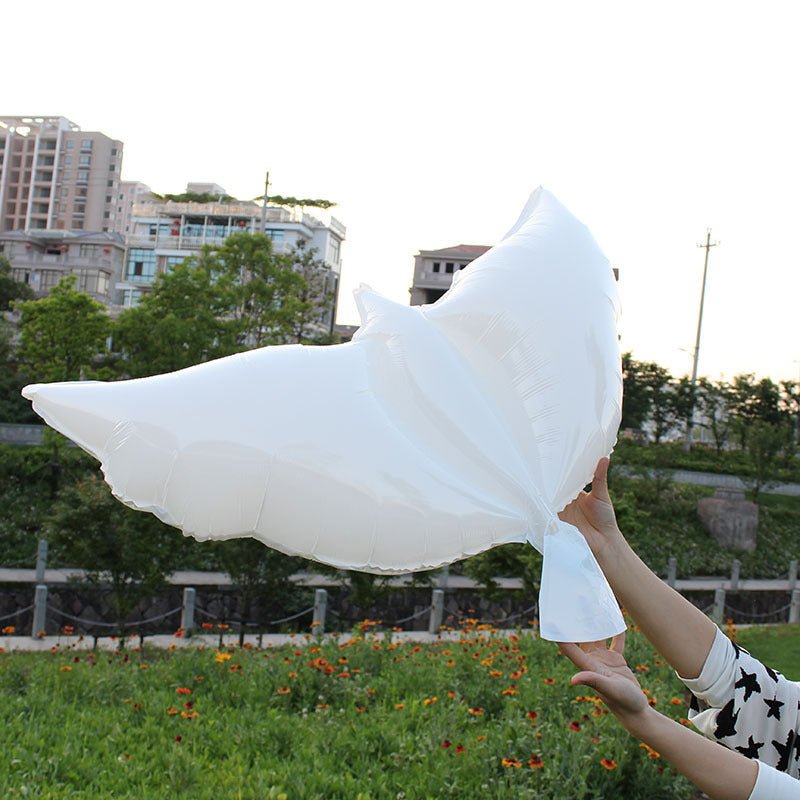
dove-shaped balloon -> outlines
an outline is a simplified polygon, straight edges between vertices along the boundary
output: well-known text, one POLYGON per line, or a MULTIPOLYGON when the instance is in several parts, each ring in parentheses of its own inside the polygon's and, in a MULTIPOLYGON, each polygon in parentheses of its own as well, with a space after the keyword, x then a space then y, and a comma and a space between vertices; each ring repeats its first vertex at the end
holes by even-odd
POLYGON ((504 543, 528 541, 544 555, 540 597, 540 633, 553 640, 595 641, 626 629, 617 603, 581 534, 556 516, 592 478, 595 462, 612 451, 620 418, 622 381, 616 326, 618 303, 613 271, 591 235, 548 191, 538 188, 503 241, 458 273, 450 290, 433 305, 412 307, 395 304, 362 285, 355 293, 362 324, 351 343, 325 347, 292 345, 261 348, 151 378, 114 382, 74 382, 30 385, 22 390, 44 420, 97 458, 116 498, 200 540, 251 536, 276 549, 345 569, 387 574, 433 569, 504 543))

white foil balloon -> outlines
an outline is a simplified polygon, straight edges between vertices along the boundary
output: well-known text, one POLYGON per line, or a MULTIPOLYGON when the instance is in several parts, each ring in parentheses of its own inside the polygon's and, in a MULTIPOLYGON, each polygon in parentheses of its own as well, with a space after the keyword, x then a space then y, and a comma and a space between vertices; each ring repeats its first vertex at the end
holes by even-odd
POLYGON ((612 450, 620 418, 621 374, 616 328, 617 294, 611 268, 589 232, 548 191, 538 188, 503 241, 456 275, 453 287, 434 305, 416 307, 397 305, 363 286, 355 294, 363 325, 350 343, 330 347, 276 346, 242 353, 168 374, 130 381, 36 384, 22 390, 44 420, 97 458, 115 496, 132 508, 147 511, 199 540, 252 536, 273 548, 343 568, 378 573, 399 573, 434 568, 505 543, 528 541, 545 555, 540 596, 541 636, 554 640, 591 641, 625 630, 619 608, 583 537, 556 515, 591 480, 596 462, 612 450))

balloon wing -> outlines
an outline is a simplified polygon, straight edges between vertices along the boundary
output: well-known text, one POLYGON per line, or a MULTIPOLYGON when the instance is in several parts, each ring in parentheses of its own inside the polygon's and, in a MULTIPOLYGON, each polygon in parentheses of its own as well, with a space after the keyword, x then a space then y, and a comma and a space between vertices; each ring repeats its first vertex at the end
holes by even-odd
POLYGON ((620 417, 621 379, 616 331, 616 289, 609 265, 589 233, 550 193, 538 188, 504 241, 469 266, 442 299, 430 306, 408 307, 390 302, 363 286, 355 293, 363 324, 351 343, 329 347, 279 346, 250 351, 175 372, 137 380, 30 385, 22 391, 45 421, 96 457, 114 494, 128 506, 151 513, 200 540, 252 536, 277 549, 344 568, 389 574, 435 568, 502 543, 529 541, 545 555, 541 597, 541 634, 547 638, 593 641, 625 629, 618 607, 583 538, 555 516, 588 482, 598 459, 612 450, 620 417))

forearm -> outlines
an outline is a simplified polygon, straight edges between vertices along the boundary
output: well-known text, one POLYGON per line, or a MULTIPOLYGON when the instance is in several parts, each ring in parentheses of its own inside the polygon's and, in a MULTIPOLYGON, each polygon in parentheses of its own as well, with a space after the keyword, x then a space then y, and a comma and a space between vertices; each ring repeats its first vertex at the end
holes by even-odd
POLYGON ((654 749, 678 771, 714 800, 746 800, 750 797, 757 778, 759 766, 756 762, 705 738, 652 709, 648 708, 631 719, 619 718, 630 733, 654 749))
POLYGON ((716 634, 716 626, 698 609, 660 579, 639 559, 620 533, 597 554, 598 561, 617 598, 647 638, 680 675, 687 678, 697 677, 700 673, 716 634))

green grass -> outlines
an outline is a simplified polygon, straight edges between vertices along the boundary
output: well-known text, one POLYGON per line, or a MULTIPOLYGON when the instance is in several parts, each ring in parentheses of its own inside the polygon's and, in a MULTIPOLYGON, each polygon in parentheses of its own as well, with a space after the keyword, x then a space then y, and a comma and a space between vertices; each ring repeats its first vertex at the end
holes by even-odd
POLYGON ((795 625, 778 625, 766 627, 756 627, 741 629, 736 632, 736 641, 750 651, 752 655, 771 667, 783 673, 791 680, 800 680, 800 628, 795 625))
MULTIPOLYGON (((422 645, 359 637, 350 645, 298 641, 298 646, 267 651, 190 649, 171 652, 0 654, 0 795, 4 798, 184 798, 193 800, 243 798, 323 799, 438 798, 689 798, 693 789, 659 759, 650 757, 583 688, 568 685, 573 668, 550 644, 523 632, 518 640, 507 640, 473 628, 456 641, 422 645), (617 767, 608 771, 599 762, 612 758, 617 767), (542 760, 540 770, 529 765, 534 754, 542 760)), ((686 707, 669 702, 685 695, 670 669, 656 658, 645 640, 631 633, 627 653, 658 708, 677 718, 686 715, 686 707)))

